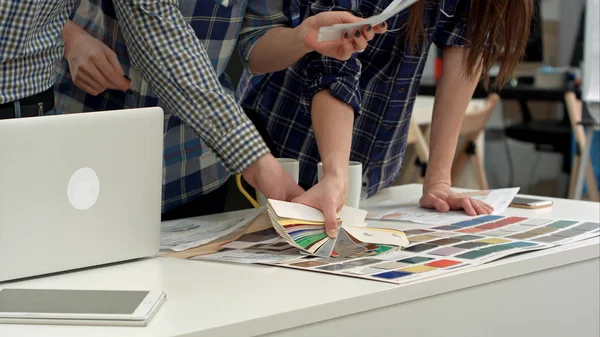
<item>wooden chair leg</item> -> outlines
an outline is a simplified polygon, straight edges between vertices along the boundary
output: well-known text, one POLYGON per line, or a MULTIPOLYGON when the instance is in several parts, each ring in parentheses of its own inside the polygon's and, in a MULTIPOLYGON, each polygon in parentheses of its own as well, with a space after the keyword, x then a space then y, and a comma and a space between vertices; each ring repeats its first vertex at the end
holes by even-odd
POLYGON ((471 156, 470 160, 471 160, 476 177, 479 187, 482 190, 488 190, 489 186, 484 165, 482 160, 479 154, 477 152, 476 154, 471 156))
POLYGON ((579 159, 580 159, 578 155, 575 155, 573 161, 572 169, 571 170, 569 183, 568 192, 568 199, 573 199, 574 197, 574 192, 576 181, 576 177, 579 165, 579 159))
POLYGON ((460 175, 464 168, 464 167, 469 159, 469 156, 464 149, 463 149, 454 161, 451 171, 451 176, 452 184, 454 185, 456 181, 460 178, 460 175))
POLYGON ((595 176, 592 165, 588 162, 586 169, 586 180, 587 190, 589 198, 593 201, 600 201, 600 195, 596 181, 595 176))
POLYGON ((419 168, 415 164, 416 159, 417 157, 415 152, 410 157, 405 159, 403 166, 401 169, 400 174, 394 185, 398 186, 399 185, 414 183, 418 179, 416 178, 419 174, 419 168))

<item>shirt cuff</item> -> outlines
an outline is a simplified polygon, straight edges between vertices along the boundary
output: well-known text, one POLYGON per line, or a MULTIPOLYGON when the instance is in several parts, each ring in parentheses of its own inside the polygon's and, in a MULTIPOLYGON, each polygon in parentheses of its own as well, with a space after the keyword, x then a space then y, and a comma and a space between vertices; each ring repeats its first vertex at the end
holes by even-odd
POLYGON ((215 144, 214 149, 217 156, 231 174, 235 175, 240 174, 248 167, 255 162, 261 157, 271 152, 264 142, 261 136, 249 119, 246 119, 243 123, 227 133, 220 141, 215 144))
POLYGON ((458 22, 455 26, 451 27, 447 27, 438 35, 434 41, 437 47, 441 48, 454 46, 455 47, 469 47, 469 42, 466 37, 467 35, 467 22, 458 22))
POLYGON ((310 111, 313 96, 323 90, 328 90, 333 97, 349 105, 354 109, 355 117, 359 115, 361 110, 361 95, 359 89, 359 83, 358 76, 348 76, 336 77, 332 75, 320 75, 316 78, 315 78, 306 85, 306 89, 303 93, 301 100, 302 104, 309 107, 308 111, 310 111))

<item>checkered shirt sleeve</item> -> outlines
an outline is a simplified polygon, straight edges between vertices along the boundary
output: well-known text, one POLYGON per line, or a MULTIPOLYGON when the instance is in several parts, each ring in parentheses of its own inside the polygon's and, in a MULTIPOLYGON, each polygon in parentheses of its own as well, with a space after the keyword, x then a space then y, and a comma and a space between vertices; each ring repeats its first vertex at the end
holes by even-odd
POLYGON ((214 151, 232 174, 239 173, 269 151, 258 132, 231 95, 225 93, 220 84, 202 44, 196 37, 192 29, 185 22, 175 0, 167 1, 120 0, 114 2, 117 15, 122 25, 123 35, 127 43, 132 63, 149 81, 163 102, 183 121, 192 127, 214 151))
POLYGON ((13 101, 37 94, 51 87, 55 80, 54 66, 62 57, 63 45, 61 34, 62 29, 68 17, 69 11, 73 4, 72 0, 52 0, 44 1, 28 0, 14 1, 2 0, 0 4, 0 104, 13 101))

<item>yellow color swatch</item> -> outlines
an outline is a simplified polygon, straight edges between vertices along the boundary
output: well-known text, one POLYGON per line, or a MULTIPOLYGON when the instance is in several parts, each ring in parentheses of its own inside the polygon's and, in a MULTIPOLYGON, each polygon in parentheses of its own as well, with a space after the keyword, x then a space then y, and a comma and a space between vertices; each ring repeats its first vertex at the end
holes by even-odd
POLYGON ((279 219, 278 221, 282 226, 293 225, 298 225, 302 224, 311 225, 323 225, 324 227, 324 222, 318 222, 301 220, 293 219, 279 219))
POLYGON ((420 273, 432 271, 437 269, 438 268, 422 265, 417 265, 419 266, 414 266, 401 269, 400 270, 400 271, 414 273, 420 273))
POLYGON ((409 242, 420 242, 432 240, 437 238, 438 237, 423 235, 419 235, 419 236, 408 237, 409 242))
POLYGON ((510 242, 509 240, 497 238, 487 238, 485 239, 480 240, 476 241, 479 242, 491 244, 498 244, 510 242))

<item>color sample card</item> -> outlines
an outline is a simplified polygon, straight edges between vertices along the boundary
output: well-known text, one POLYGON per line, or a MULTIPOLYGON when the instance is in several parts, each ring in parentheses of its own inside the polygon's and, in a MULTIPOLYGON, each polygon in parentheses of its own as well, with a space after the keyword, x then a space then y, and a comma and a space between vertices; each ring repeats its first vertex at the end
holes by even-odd
POLYGON ((465 249, 457 247, 445 247, 438 249, 431 252, 429 253, 433 255, 446 256, 454 255, 462 252, 466 250, 465 249))
POLYGON ((336 238, 331 238, 326 234, 323 214, 317 209, 301 204, 275 200, 270 199, 267 205, 268 214, 273 227, 277 232, 288 244, 314 256, 325 257, 338 257, 347 256, 354 257, 362 255, 375 255, 408 246, 409 242, 403 232, 392 229, 354 226, 347 223, 363 223, 366 211, 345 207, 346 214, 351 214, 346 224, 338 214, 337 222, 339 230, 336 238), (355 220, 362 215, 362 220, 355 220))
MULTIPOLYGON (((600 235, 600 223, 557 219, 545 219, 488 215, 432 228, 415 228, 402 231, 407 247, 401 249, 383 244, 375 244, 367 240, 377 240, 377 235, 393 235, 396 231, 379 228, 363 228, 350 226, 347 230, 341 230, 336 241, 323 236, 323 223, 314 217, 300 220, 276 217, 281 228, 258 231, 243 235, 238 240, 226 243, 215 253, 206 255, 207 259, 221 261, 264 264, 296 269, 398 284, 404 284, 484 264, 508 256, 535 250, 540 250, 600 235), (299 248, 308 252, 315 244, 326 251, 331 250, 331 255, 316 256, 301 255, 299 248), (276 233, 283 237, 294 238, 293 242, 276 237, 276 233)), ((281 214, 293 211, 284 209, 281 214)))

